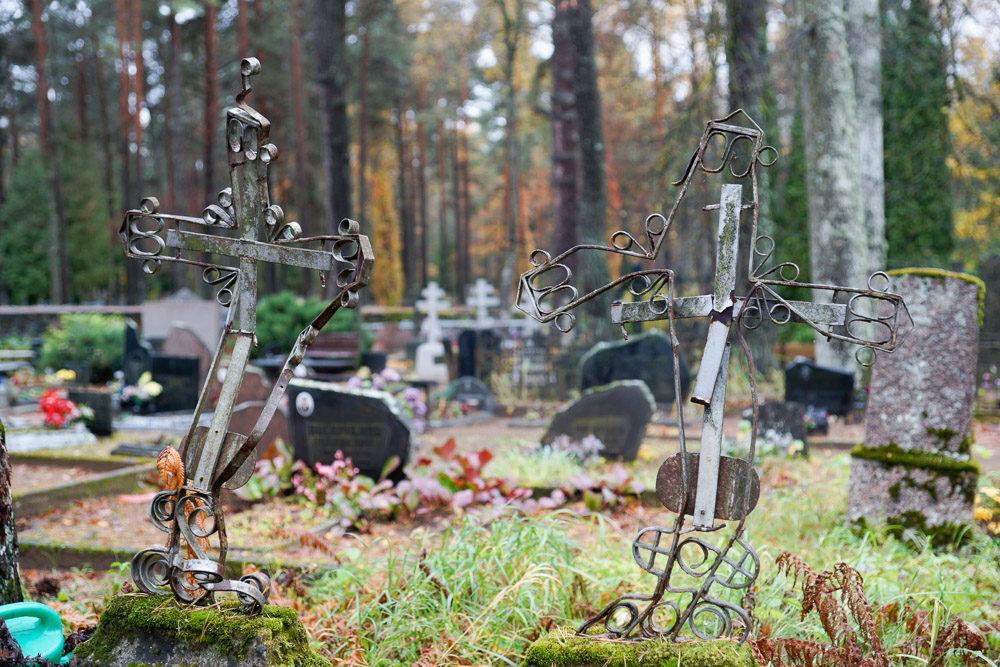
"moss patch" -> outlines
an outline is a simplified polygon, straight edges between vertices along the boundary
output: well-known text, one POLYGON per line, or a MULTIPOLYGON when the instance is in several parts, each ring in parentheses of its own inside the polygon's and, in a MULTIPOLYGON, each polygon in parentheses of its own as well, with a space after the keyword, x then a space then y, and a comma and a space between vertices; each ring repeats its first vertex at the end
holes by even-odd
POLYGON ((613 640, 578 636, 572 628, 559 628, 532 644, 527 651, 522 667, 622 667, 640 665, 647 667, 751 667, 755 664, 750 647, 728 640, 704 641, 677 643, 658 640, 636 641, 613 640))
MULTIPOLYGON (((971 459, 959 460, 943 455, 929 452, 906 450, 893 443, 881 447, 867 448, 861 443, 851 450, 851 457, 874 461, 884 465, 927 470, 948 478, 951 483, 951 493, 958 495, 967 503, 972 504, 975 498, 977 479, 980 469, 979 463, 971 459)), ((933 481, 921 482, 906 475, 903 479, 889 487, 888 491, 892 500, 898 500, 902 485, 923 490, 936 502, 939 496, 933 481)))
POLYGON ((268 604, 259 616, 251 617, 240 612, 238 602, 230 601, 209 607, 182 607, 171 598, 156 596, 124 595, 110 599, 94 636, 74 650, 74 657, 92 661, 98 664, 111 664, 116 655, 115 650, 119 644, 140 636, 168 637, 171 644, 195 650, 213 650, 221 656, 230 656, 239 661, 263 647, 267 654, 267 664, 279 667, 329 667, 330 663, 310 650, 304 627, 293 609, 268 604))
POLYGON ((950 278, 960 280, 976 286, 978 289, 978 315, 977 319, 980 329, 983 324, 983 320, 984 304, 986 289, 985 283, 979 278, 969 274, 928 267, 907 267, 886 272, 890 276, 899 276, 910 275, 926 277, 943 278, 941 279, 950 278))

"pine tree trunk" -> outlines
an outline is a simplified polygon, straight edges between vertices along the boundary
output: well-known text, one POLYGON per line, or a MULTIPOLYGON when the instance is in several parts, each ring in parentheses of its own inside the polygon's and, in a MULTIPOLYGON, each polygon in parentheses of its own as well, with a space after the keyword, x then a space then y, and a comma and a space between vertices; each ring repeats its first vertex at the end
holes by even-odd
POLYGON ((0 421, 0 605, 22 602, 21 584, 19 576, 18 561, 19 554, 13 507, 11 487, 11 467, 6 447, 4 425, 0 421))
POLYGON ((363 26, 359 31, 361 35, 361 48, 359 80, 359 121, 358 125, 359 139, 359 200, 358 205, 359 217, 362 222, 366 222, 367 184, 368 130, 369 120, 368 86, 369 68, 369 58, 370 48, 367 28, 363 26))
POLYGON ((249 48, 248 27, 248 13, 247 0, 237 0, 237 22, 238 58, 241 59, 251 56, 249 48))
MULTIPOLYGON (((180 121, 178 106, 182 97, 180 62, 181 43, 180 38, 180 25, 177 21, 175 14, 172 10, 168 17, 168 48, 169 70, 167 82, 168 90, 165 101, 164 142, 165 140, 167 194, 168 202, 166 210, 180 212, 183 206, 181 193, 182 183, 182 175, 177 158, 180 154, 180 145, 177 134, 180 121)), ((179 287, 185 283, 185 266, 176 262, 173 268, 174 285, 179 287)))
MULTIPOLYGON (((602 114, 592 30, 592 13, 590 0, 577 0, 576 27, 572 32, 577 56, 575 68, 576 107, 579 130, 581 177, 579 238, 582 243, 595 244, 606 243, 606 182, 602 114)), ((608 301, 595 298, 585 306, 588 319, 586 332, 597 340, 609 337, 612 332, 608 301)), ((582 274, 581 293, 608 283, 608 270, 605 253, 588 253, 580 269, 582 274)))
POLYGON ((395 127, 398 169, 398 189, 397 200, 399 207, 400 222, 402 229, 402 259, 404 290, 404 299, 406 303, 412 303, 418 292, 415 283, 414 261, 415 255, 413 226, 410 214, 411 210, 408 204, 409 199, 407 177, 408 170, 405 113, 401 102, 396 111, 395 127))
MULTIPOLYGON (((202 140, 203 169, 202 176, 202 201, 207 204, 216 202, 215 161, 216 148, 215 144, 219 89, 218 70, 217 8, 214 0, 206 0, 205 5, 204 27, 205 61, 204 79, 205 83, 202 140)), ((211 296, 211 287, 203 281, 199 281, 202 295, 206 297, 211 296)), ((201 261, 211 263, 211 254, 202 252, 201 261)))
POLYGON ((451 276, 448 248, 447 217, 448 199, 447 194, 448 188, 446 168, 446 157, 447 149, 443 117, 443 113, 439 113, 436 120, 437 141, 436 145, 437 161, 438 203, 438 212, 437 279, 440 284, 447 284, 451 276))
MULTIPOLYGON (((289 9, 291 42, 291 86, 292 106, 294 131, 295 187, 295 199, 300 219, 311 219, 310 193, 307 169, 308 168, 305 135, 304 98, 302 76, 301 30, 299 20, 299 7, 298 0, 291 0, 289 9)), ((308 294, 312 287, 312 272, 304 272, 303 277, 303 291, 308 294)), ((361 218, 362 224, 365 220, 362 212, 361 218)))
MULTIPOLYGON (((343 65, 347 57, 345 43, 346 21, 346 0, 315 0, 314 44, 319 91, 319 102, 322 131, 322 155, 328 222, 327 233, 335 234, 341 218, 350 217, 350 187, 349 140, 346 92, 346 71, 343 65)), ((327 294, 332 296, 336 289, 336 280, 327 280, 327 294)))
POLYGON ((847 38, 853 73, 856 102, 862 203, 868 246, 866 274, 884 269, 886 256, 885 221, 885 198, 881 58, 881 19, 878 0, 846 0, 847 14, 847 38))
POLYGON ((508 8, 505 0, 495 0, 501 12, 503 27, 502 39, 504 46, 502 65, 505 95, 504 103, 506 120, 505 132, 506 136, 505 144, 506 176, 507 192, 505 206, 505 233, 504 256, 500 279, 500 292, 502 308, 508 310, 513 302, 513 292, 515 276, 519 203, 519 149, 517 121, 516 86, 514 75, 519 40, 524 18, 524 0, 513 0, 513 9, 508 8))
MULTIPOLYGON (((131 39, 135 73, 132 87, 135 97, 134 113, 132 117, 133 125, 133 141, 136 146, 134 164, 135 193, 139 198, 143 197, 145 188, 142 149, 143 141, 143 128, 141 122, 141 112, 145 105, 144 90, 145 83, 141 4, 141 0, 132 0, 130 9, 131 25, 131 39)), ((145 298, 145 274, 141 268, 141 262, 135 260, 127 262, 131 270, 130 292, 135 300, 129 303, 141 303, 145 298)))
POLYGON ((425 124, 423 117, 424 105, 424 89, 422 84, 418 84, 417 88, 416 103, 417 131, 417 171, 415 184, 418 195, 418 204, 420 239, 419 250, 420 284, 425 286, 428 282, 428 253, 427 194, 426 172, 427 144, 425 124))
POLYGON ((457 245, 456 250, 459 284, 464 286, 470 284, 470 247, 471 231, 470 227, 471 211, 468 132, 467 121, 464 108, 468 100, 468 64, 466 56, 462 55, 459 76, 459 122, 456 126, 457 183, 455 193, 458 215, 457 224, 460 228, 460 236, 456 237, 456 241, 461 240, 457 245))
POLYGON ((455 243, 454 258, 454 294, 460 294, 466 281, 464 271, 462 250, 465 245, 463 218, 463 199, 461 195, 461 165, 460 150, 461 146, 459 129, 456 122, 453 132, 452 151, 452 187, 454 194, 454 239, 455 243))
MULTIPOLYGON (((729 65, 729 110, 741 108, 765 130, 770 126, 765 117, 764 95, 769 83, 766 61, 767 52, 766 15, 767 3, 763 0, 727 0, 727 17, 729 21, 729 34, 727 42, 727 61, 729 65)), ((768 324, 749 332, 747 337, 757 370, 765 373, 775 367, 773 347, 777 340, 777 329, 768 324)), ((748 285, 749 259, 753 257, 753 250, 750 246, 753 229, 753 219, 750 211, 744 211, 740 221, 740 261, 738 265, 737 289, 743 289, 748 285)), ((767 168, 758 168, 758 230, 758 235, 771 235, 773 231, 769 203, 769 184, 767 168)))
POLYGON ((54 304, 65 303, 69 297, 67 273, 68 260, 66 244, 67 230, 54 126, 48 95, 50 86, 47 72, 48 46, 45 25, 42 19, 42 0, 33 0, 32 5, 32 30, 36 43, 36 71, 37 75, 36 94, 39 110, 41 144, 49 172, 52 194, 49 219, 49 233, 51 248, 49 255, 50 298, 54 304))
MULTIPOLYGON (((806 66, 803 116, 805 141, 807 192, 810 234, 811 279, 813 283, 858 286, 866 285, 867 247, 862 206, 858 148, 857 115, 854 84, 846 36, 846 17, 840 3, 823 0, 807 0, 802 3, 806 66)), ((847 344, 831 341, 817 333, 815 347, 817 362, 823 365, 855 370, 854 350, 847 344)), ((816 291, 813 298, 818 301, 829 301, 833 293, 816 291)))
MULTIPOLYGON (((553 210, 555 227, 551 247, 556 254, 577 245, 578 206, 579 156, 575 78, 575 63, 577 58, 572 33, 575 23, 573 15, 577 10, 576 3, 571 0, 559 0, 556 4, 552 24, 553 53, 551 59, 552 92, 551 121, 553 140, 552 168, 553 172, 553 210)), ((566 260, 571 270, 576 269, 575 255, 566 260)))

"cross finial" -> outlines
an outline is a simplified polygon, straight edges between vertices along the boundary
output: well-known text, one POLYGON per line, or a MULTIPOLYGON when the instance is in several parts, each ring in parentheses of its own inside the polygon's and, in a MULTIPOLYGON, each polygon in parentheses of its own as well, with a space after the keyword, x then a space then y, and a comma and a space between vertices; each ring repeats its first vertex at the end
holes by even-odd
POLYGON ((252 90, 252 86, 251 77, 259 73, 261 68, 259 60, 253 57, 243 58, 240 65, 242 90, 236 96, 236 103, 241 104, 246 97, 252 90))
POLYGON ((478 278, 470 290, 471 294, 467 301, 467 305, 476 309, 476 320, 478 324, 485 324, 491 321, 488 309, 494 307, 501 305, 500 298, 494 295, 495 289, 483 278, 478 278))
POLYGON ((451 306, 450 301, 444 298, 447 294, 435 281, 431 281, 421 292, 423 299, 416 301, 415 305, 419 311, 427 315, 421 326, 421 331, 431 343, 440 341, 442 335, 439 320, 439 313, 451 306))

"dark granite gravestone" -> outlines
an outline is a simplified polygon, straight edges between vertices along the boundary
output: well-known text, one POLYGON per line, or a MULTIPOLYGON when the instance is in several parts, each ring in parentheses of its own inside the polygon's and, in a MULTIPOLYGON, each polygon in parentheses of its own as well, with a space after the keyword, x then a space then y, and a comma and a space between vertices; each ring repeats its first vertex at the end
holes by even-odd
POLYGON ((123 363, 124 381, 125 385, 134 385, 143 373, 150 370, 153 351, 151 345, 140 337, 135 323, 131 320, 126 321, 123 363))
POLYGON ((163 386, 163 391, 155 398, 156 411, 161 412, 192 410, 197 406, 201 384, 199 380, 200 372, 200 363, 198 357, 179 357, 167 355, 153 354, 151 362, 151 379, 163 386))
POLYGON ((785 401, 825 409, 831 414, 846 415, 852 407, 854 395, 854 377, 852 372, 818 365, 810 359, 796 359, 785 367, 785 401))
POLYGON ((394 456, 400 457, 400 464, 391 475, 392 479, 402 479, 402 467, 409 461, 412 436, 409 424, 400 412, 392 395, 378 391, 341 389, 329 383, 293 378, 288 388, 290 433, 295 456, 310 465, 317 463, 331 464, 338 449, 365 475, 377 479, 387 461, 394 456))
POLYGON ((565 434, 577 442, 590 434, 596 436, 604 445, 601 455, 607 458, 630 460, 635 458, 649 422, 656 408, 654 397, 644 382, 640 380, 624 380, 601 387, 592 388, 576 401, 554 416, 542 440, 543 444, 550 444, 557 436, 565 434))
MULTIPOLYGON (((805 421, 805 406, 795 402, 783 402, 773 401, 762 403, 758 406, 758 434, 765 434, 769 431, 773 431, 779 436, 790 435, 793 440, 801 440, 805 447, 807 440, 807 433, 805 421)), ((806 455, 808 450, 804 448, 802 453, 806 455)))
POLYGON ((500 353, 501 338, 494 332, 489 330, 463 330, 458 337, 458 376, 463 377, 473 377, 486 380, 494 371, 496 359, 500 353))
MULTIPOLYGON (((658 403, 669 404, 675 402, 673 367, 673 355, 669 335, 658 329, 652 329, 623 341, 598 343, 582 357, 580 364, 581 372, 581 388, 585 390, 622 380, 640 380, 645 383, 658 403)), ((683 356, 679 357, 682 398, 687 396, 690 389, 691 377, 683 356)))
POLYGON ((108 436, 112 434, 113 430, 112 420, 113 416, 111 393, 107 391, 96 390, 83 387, 70 387, 68 391, 68 398, 78 406, 87 406, 93 411, 93 418, 87 422, 87 429, 96 436, 108 436))
POLYGON ((451 383, 448 388, 446 394, 449 399, 468 405, 480 410, 493 411, 498 404, 490 391, 483 382, 474 377, 461 377, 451 383))

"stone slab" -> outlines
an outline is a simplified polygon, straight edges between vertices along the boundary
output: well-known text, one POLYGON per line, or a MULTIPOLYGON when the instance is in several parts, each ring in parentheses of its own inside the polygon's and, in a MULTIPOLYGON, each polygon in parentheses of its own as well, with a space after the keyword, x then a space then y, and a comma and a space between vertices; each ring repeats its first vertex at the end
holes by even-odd
POLYGON ((267 605, 259 616, 249 617, 242 613, 236 603, 227 601, 209 608, 183 608, 169 597, 133 595, 111 597, 101 617, 97 631, 92 638, 76 647, 70 665, 80 667, 175 667, 195 665, 203 667, 330 667, 330 662, 310 650, 304 626, 291 608, 267 605))
POLYGON ((656 640, 634 642, 576 635, 574 629, 560 627, 533 643, 527 651, 521 667, 632 667, 638 664, 647 667, 756 667, 750 646, 729 640, 686 642, 678 643, 656 640))

